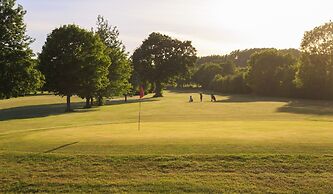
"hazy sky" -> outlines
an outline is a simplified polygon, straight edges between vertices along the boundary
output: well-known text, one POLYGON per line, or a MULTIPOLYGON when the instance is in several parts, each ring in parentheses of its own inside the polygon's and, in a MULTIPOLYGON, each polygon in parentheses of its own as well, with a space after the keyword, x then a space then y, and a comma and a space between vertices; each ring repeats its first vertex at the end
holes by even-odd
POLYGON ((48 34, 55 28, 65 24, 77 24, 87 29, 95 26, 97 15, 102 15, 109 20, 112 25, 116 25, 120 31, 120 36, 129 52, 133 52, 150 33, 156 31, 164 33, 183 40, 191 40, 198 51, 198 55, 226 54, 233 50, 258 47, 295 48, 299 48, 304 32, 333 19, 333 0, 17 0, 28 12, 25 18, 28 28, 28 34, 37 40, 32 46, 35 52, 39 52, 48 34))

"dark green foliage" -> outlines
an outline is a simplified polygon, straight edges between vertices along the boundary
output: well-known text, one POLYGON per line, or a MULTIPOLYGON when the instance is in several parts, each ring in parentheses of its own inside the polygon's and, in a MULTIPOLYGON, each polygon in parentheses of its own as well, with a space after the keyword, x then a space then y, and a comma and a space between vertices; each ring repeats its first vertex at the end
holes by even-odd
POLYGON ((110 60, 106 53, 106 47, 100 39, 91 32, 89 32, 74 25, 67 25, 56 29, 48 36, 47 41, 43 47, 43 50, 39 57, 40 59, 40 67, 46 78, 46 87, 49 91, 62 96, 67 96, 67 111, 70 111, 70 96, 74 95, 78 95, 83 98, 87 98, 87 107, 90 106, 89 100, 95 95, 97 91, 106 87, 108 83, 107 74, 108 76, 108 68, 110 64, 110 60))
POLYGON ((221 74, 222 76, 231 75, 235 73, 236 66, 235 65, 232 61, 225 61, 227 62, 223 62, 221 65, 222 70, 221 74))
MULTIPOLYGON (((232 52, 228 55, 226 55, 226 59, 233 62, 238 67, 247 67, 247 63, 251 56, 255 53, 267 50, 269 50, 272 48, 251 48, 253 49, 237 50, 232 52)), ((289 49, 279 49, 279 52, 283 54, 288 54, 295 58, 299 58, 301 54, 301 52, 300 51, 296 49, 291 48, 289 49)))
POLYGON ((296 60, 289 55, 284 54, 275 49, 270 49, 259 52, 252 55, 249 61, 249 65, 248 82, 250 86, 254 93, 263 95, 276 96, 291 96, 291 93, 294 88, 293 85, 293 80, 295 76, 295 68, 296 60))
POLYGON ((209 88, 210 89, 214 91, 221 91, 223 87, 224 77, 222 75, 218 74, 210 81, 209 88))
POLYGON ((252 49, 238 50, 234 51, 227 55, 226 57, 228 60, 233 61, 236 65, 238 67, 246 67, 247 65, 247 63, 251 56, 252 55, 257 52, 263 51, 269 49, 267 48, 250 48, 252 49))
POLYGON ((32 39, 26 35, 26 26, 23 20, 25 13, 22 6, 18 5, 16 8, 16 0, 1 0, 0 3, 0 99, 21 96, 35 91, 43 86, 43 77, 36 67, 36 61, 32 59, 35 56, 29 46, 32 42, 32 39))
MULTIPOLYGON (((226 55, 214 55, 210 56, 202 57, 199 58, 196 64, 200 66, 201 65, 207 63, 214 63, 221 64, 226 62, 229 61, 235 64, 236 67, 240 67, 242 68, 247 67, 247 63, 253 53, 259 52, 262 51, 271 49, 269 48, 252 48, 250 49, 240 50, 236 50, 226 55)), ((301 54, 300 50, 295 49, 291 48, 289 49, 284 49, 278 50, 282 53, 285 54, 289 54, 295 58, 299 58, 301 54)))
POLYGON ((284 49, 280 50, 264 48, 253 48, 255 49, 238 50, 234 51, 227 55, 221 56, 216 55, 201 58, 197 61, 198 69, 194 72, 193 81, 204 88, 219 92, 230 93, 249 93, 253 91, 257 94, 275 96, 293 96, 299 93, 294 84, 296 61, 300 56, 300 52, 296 49, 284 49), (251 69, 247 64, 253 54, 260 63, 254 65, 255 67, 251 69), (216 65, 206 64, 201 64, 204 62, 212 62, 216 65), (247 71, 249 67, 251 71, 247 71), (261 57, 263 59, 257 59, 261 57))
POLYGON ((215 78, 210 82, 209 89, 219 92, 227 93, 244 94, 248 93, 251 91, 249 87, 247 86, 247 82, 245 77, 245 73, 243 72, 237 72, 237 73, 230 75, 225 76, 219 75, 215 76, 215 78))
POLYGON ((288 96, 288 97, 296 95, 298 91, 295 86, 294 82, 297 59, 291 56, 297 56, 297 49, 291 49, 280 50, 272 49, 248 49, 250 50, 236 51, 233 52, 229 55, 225 56, 226 60, 220 64, 222 65, 212 64, 207 64, 201 65, 194 75, 194 81, 205 88, 220 92, 229 93, 246 93, 255 92, 256 94, 274 96, 288 96), (243 65, 235 65, 235 63, 241 64, 244 59, 247 58, 249 53, 253 53, 254 51, 258 51, 249 58, 249 66, 245 68, 239 68, 243 65))
POLYGON ((221 75, 222 73, 222 69, 221 65, 212 63, 202 65, 194 74, 193 77, 194 82, 200 85, 204 88, 208 88, 209 85, 212 80, 217 75, 221 75))
MULTIPOLYGON (((235 74, 236 70, 235 64, 230 61, 226 61, 221 64, 211 63, 204 64, 200 66, 198 70, 194 73, 193 77, 193 81, 201 86, 206 89, 211 89, 216 91, 225 92, 232 92, 228 89, 225 88, 231 85, 226 83, 232 78, 233 80, 233 75, 235 74), (222 82, 224 86, 223 87, 222 89, 222 82)), ((242 92, 242 88, 239 88, 239 91, 235 89, 239 94, 241 90, 242 92)))
POLYGON ((333 99, 333 33, 333 22, 329 22, 310 31, 306 32, 302 41, 301 48, 302 53, 301 62, 298 68, 296 83, 300 87, 302 91, 301 95, 308 98, 325 99, 333 99))
POLYGON ((190 86, 192 84, 193 80, 194 70, 193 68, 189 68, 185 74, 184 75, 180 75, 174 78, 174 84, 179 88, 184 88, 186 86, 190 86))
POLYGON ((209 56, 199 57, 196 63, 197 67, 198 66, 209 63, 213 63, 220 64, 226 62, 227 58, 227 56, 225 55, 213 55, 209 56))
POLYGON ((99 104, 101 105, 101 101, 100 101, 102 97, 106 97, 117 96, 129 93, 132 87, 129 82, 132 72, 132 68, 130 60, 128 59, 128 55, 125 50, 125 46, 123 44, 119 39, 119 32, 117 28, 109 25, 108 21, 103 18, 102 16, 98 16, 96 33, 101 39, 108 49, 108 54, 111 60, 111 63, 109 67, 109 76, 108 74, 109 85, 106 87, 98 91, 96 96, 99 100, 99 104))
POLYGON ((189 67, 194 65, 196 58, 196 49, 192 46, 190 41, 185 41, 183 42, 165 35, 158 33, 153 33, 149 35, 148 39, 144 40, 141 46, 137 49, 135 51, 132 57, 133 60, 134 70, 137 73, 140 83, 147 81, 155 84, 155 97, 161 97, 162 93, 163 85, 169 82, 174 78, 178 76, 185 75, 187 72, 189 67))

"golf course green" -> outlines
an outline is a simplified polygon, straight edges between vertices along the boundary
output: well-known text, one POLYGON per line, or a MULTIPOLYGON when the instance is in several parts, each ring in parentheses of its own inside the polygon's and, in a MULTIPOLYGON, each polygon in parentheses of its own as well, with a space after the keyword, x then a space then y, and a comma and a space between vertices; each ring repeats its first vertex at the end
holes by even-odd
POLYGON ((247 95, 216 95, 218 102, 210 102, 209 93, 205 94, 203 102, 199 102, 199 93, 195 90, 173 90, 164 92, 164 98, 153 98, 148 94, 141 102, 141 127, 138 131, 138 118, 139 104, 138 97, 133 97, 126 103, 121 99, 114 99, 106 102, 106 106, 83 109, 84 101, 73 96, 72 104, 75 109, 73 113, 65 113, 65 98, 51 95, 42 95, 23 97, 0 101, 0 192, 116 192, 141 193, 152 192, 167 193, 200 192, 221 193, 267 192, 280 193, 292 192, 311 193, 329 193, 333 191, 333 102, 323 101, 262 97, 247 95), (187 102, 191 95, 195 98, 193 103, 187 102))

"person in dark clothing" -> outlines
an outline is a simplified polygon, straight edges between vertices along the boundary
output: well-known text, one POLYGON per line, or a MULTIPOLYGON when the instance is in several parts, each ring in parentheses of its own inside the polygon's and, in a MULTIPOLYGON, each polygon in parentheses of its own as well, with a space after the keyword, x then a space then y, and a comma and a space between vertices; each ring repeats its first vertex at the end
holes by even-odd
POLYGON ((216 102, 216 97, 213 95, 215 94, 211 94, 211 102, 216 102))
POLYGON ((194 101, 192 96, 191 95, 189 101, 190 103, 194 101))
POLYGON ((204 94, 200 93, 200 100, 202 103, 203 99, 203 95, 204 94))

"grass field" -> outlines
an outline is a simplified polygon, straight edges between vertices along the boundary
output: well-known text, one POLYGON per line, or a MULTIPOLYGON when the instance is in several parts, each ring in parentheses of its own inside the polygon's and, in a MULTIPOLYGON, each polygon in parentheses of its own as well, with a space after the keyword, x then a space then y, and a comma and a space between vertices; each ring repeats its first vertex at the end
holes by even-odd
POLYGON ((170 193, 193 192, 263 192, 284 193, 288 192, 315 193, 333 193, 333 102, 235 95, 231 96, 217 96, 219 102, 213 103, 209 102, 209 96, 205 94, 203 103, 198 102, 198 94, 189 90, 181 91, 175 90, 166 92, 164 98, 156 99, 147 96, 142 103, 142 128, 138 132, 137 123, 139 103, 135 98, 126 103, 119 99, 112 100, 107 106, 86 110, 81 108, 84 104, 81 99, 75 98, 73 105, 76 109, 74 113, 64 113, 65 108, 64 99, 52 95, 26 97, 0 101, 0 192, 148 192, 165 192, 170 193), (194 103, 187 103, 189 95, 194 95, 194 103))

